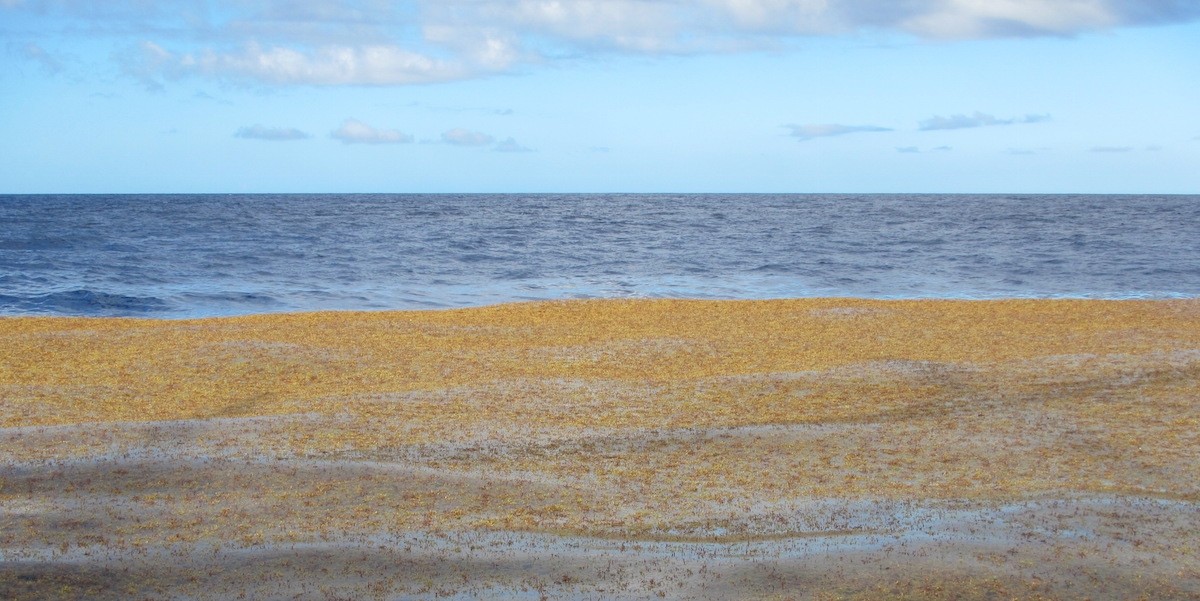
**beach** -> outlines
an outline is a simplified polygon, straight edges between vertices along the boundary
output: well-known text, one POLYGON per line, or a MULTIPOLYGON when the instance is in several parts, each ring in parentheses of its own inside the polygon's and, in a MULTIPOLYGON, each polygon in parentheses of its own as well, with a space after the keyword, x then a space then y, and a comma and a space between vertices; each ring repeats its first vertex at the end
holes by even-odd
POLYGON ((885 300, 813 298, 788 300, 584 300, 517 303, 456 310, 287 313, 184 320, 50 317, 0 317, 0 597, 14 599, 283 599, 565 598, 774 599, 938 598, 1195 599, 1200 592, 1200 300, 885 300))

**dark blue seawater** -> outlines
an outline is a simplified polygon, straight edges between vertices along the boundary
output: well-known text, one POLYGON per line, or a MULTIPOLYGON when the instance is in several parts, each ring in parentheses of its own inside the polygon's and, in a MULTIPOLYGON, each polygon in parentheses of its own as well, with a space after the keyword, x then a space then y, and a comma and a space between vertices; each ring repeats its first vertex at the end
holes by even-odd
POLYGON ((979 298, 1024 297, 1163 298, 1200 296, 1200 196, 742 195, 323 195, 186 195, 0 196, 0 314, 96 315, 186 317, 284 311, 437 308, 537 299, 616 297, 763 298, 821 296, 979 298))

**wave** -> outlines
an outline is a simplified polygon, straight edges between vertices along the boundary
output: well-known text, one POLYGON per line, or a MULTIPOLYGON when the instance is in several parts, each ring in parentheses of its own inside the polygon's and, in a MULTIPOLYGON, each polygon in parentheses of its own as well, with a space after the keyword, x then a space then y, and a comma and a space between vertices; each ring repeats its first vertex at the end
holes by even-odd
POLYGON ((181 295, 187 302, 217 303, 268 306, 280 304, 280 300, 267 294, 246 292, 214 292, 210 293, 188 293, 181 295))
POLYGON ((88 316, 110 316, 133 317, 154 315, 169 312, 173 309, 172 304, 161 298, 153 296, 134 296, 87 289, 72 290, 28 296, 0 295, 0 313, 6 314, 21 313, 88 316))
POLYGON ((749 271, 755 273, 790 274, 796 270, 791 266, 779 263, 766 263, 748 270, 749 271))

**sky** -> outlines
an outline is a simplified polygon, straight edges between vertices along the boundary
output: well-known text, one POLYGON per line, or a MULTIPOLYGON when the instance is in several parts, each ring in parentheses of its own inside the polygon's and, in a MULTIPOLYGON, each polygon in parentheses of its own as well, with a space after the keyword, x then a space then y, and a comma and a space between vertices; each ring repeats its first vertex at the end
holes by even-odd
POLYGON ((178 0, 0 0, 0 193, 481 192, 1047 193, 1200 193, 1200 0, 178 0))

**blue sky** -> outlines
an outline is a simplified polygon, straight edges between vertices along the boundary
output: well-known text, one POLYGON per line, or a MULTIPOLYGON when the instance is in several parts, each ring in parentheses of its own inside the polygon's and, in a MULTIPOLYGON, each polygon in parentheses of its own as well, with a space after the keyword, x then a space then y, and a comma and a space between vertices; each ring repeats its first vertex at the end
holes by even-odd
POLYGON ((355 0, 0 0, 0 193, 279 192, 963 192, 1199 193, 1200 171, 1200 0, 1033 0, 355 0))

